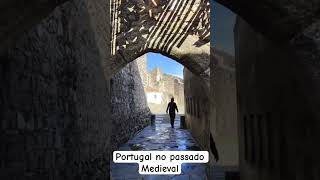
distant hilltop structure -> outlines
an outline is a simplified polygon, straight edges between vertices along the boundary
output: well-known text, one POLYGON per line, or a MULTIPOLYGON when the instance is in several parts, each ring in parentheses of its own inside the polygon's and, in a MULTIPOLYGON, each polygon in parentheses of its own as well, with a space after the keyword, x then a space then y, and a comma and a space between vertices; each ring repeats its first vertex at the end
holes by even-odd
POLYGON ((136 60, 140 74, 146 95, 148 104, 152 113, 165 113, 166 107, 171 98, 174 97, 179 109, 179 113, 184 113, 184 83, 183 79, 175 76, 163 73, 162 68, 154 68, 150 73, 147 69, 147 56, 143 55, 136 60))

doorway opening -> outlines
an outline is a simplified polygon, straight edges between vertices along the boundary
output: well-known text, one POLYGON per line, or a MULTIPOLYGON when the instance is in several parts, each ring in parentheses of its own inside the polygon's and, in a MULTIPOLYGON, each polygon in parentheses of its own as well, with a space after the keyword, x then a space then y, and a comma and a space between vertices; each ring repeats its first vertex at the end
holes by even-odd
POLYGON ((183 72, 184 66, 170 58, 157 53, 147 53, 136 60, 139 70, 141 79, 143 84, 148 106, 152 114, 165 114, 167 106, 171 98, 174 98, 179 110, 179 114, 184 114, 184 110, 185 106, 184 101, 184 87, 183 72))

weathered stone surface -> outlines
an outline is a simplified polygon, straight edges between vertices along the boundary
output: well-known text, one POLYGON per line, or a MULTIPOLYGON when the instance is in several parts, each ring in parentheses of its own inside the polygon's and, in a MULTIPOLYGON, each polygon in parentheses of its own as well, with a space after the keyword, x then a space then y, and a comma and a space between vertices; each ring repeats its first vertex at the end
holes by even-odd
MULTIPOLYGON (((108 78, 138 56, 149 51, 159 52, 176 59, 198 75, 208 74, 209 56, 208 31, 208 7, 204 0, 186 1, 145 1, 141 0, 116 1, 110 7, 116 14, 109 19, 109 1, 95 0, 74 0, 55 10, 53 14, 28 33, 23 32, 51 11, 59 1, 41 1, 23 2, 7 1, 1 2, 1 22, 0 43, 1 63, 0 67, 1 143, 1 179, 22 179, 106 179, 108 172, 108 157, 111 122, 109 115, 108 78), (194 21, 188 29, 190 22, 180 17, 178 9, 199 12, 200 22, 194 21), (8 42, 17 37, 21 37, 15 47, 4 54, 2 49, 7 49, 8 42), (119 23, 115 20, 118 15, 123 21, 119 23), (109 39, 116 43, 110 48, 109 39), (108 36, 113 28, 112 39, 108 36), (194 1, 194 10, 189 6, 194 1), (114 56, 110 57, 111 51, 114 56)), ((236 50, 240 136, 240 154, 241 174, 246 180, 295 179, 319 179, 319 148, 317 144, 319 137, 319 69, 318 65, 319 53, 319 0, 280 0, 276 1, 264 0, 259 1, 249 0, 218 0, 244 18, 256 31, 244 22, 237 24, 236 50), (253 122, 247 136, 250 146, 245 142, 244 121, 253 122), (290 47, 277 45, 275 41, 290 45, 290 47), (265 123, 261 128, 259 122, 265 123), (273 41, 265 39, 264 35, 273 41)), ((202 118, 196 131, 204 130, 205 137, 196 133, 197 139, 203 139, 204 146, 209 146, 206 125, 202 118)), ((229 117, 225 112, 217 110, 216 116, 229 117)), ((223 77, 219 81, 223 88, 232 77, 223 82, 223 77)), ((196 81, 199 76, 193 76, 194 86, 204 81, 196 81)), ((216 99, 224 106, 222 96, 216 99)), ((222 65, 228 66, 233 64, 225 61, 222 65)))
MULTIPOLYGON (((208 171, 209 179, 214 179, 216 175, 215 169, 219 167, 220 168, 228 167, 225 171, 238 168, 238 130, 237 115, 236 92, 235 60, 232 56, 220 50, 212 49, 210 71, 210 79, 206 79, 195 75, 185 68, 184 73, 186 106, 186 113, 185 113, 187 125, 190 130, 197 141, 202 147, 210 152, 210 159, 208 166, 210 167, 208 171)), ((218 172, 222 173, 224 172, 219 170, 218 172)))
POLYGON ((57 6, 67 1, 68 0, 31 0, 27 1, 11 0, 2 0, 0 4, 1 9, 0 14, 0 54, 4 53, 8 46, 13 45, 15 40, 20 37, 22 33, 28 30, 33 26, 37 24, 42 20, 48 16, 57 6))
POLYGON ((276 0, 278 1, 262 0, 258 1, 254 0, 217 0, 217 1, 233 11, 241 17, 246 21, 257 31, 263 34, 269 38, 275 41, 287 43, 294 37, 317 20, 319 17, 320 1, 316 0, 276 0))
POLYGON ((295 38, 292 39, 290 49, 295 51, 296 58, 293 59, 294 67, 297 72, 298 72, 296 78, 302 88, 303 86, 303 93, 308 94, 307 99, 307 105, 312 109, 313 115, 316 119, 320 119, 320 113, 317 108, 320 104, 320 94, 318 93, 320 88, 320 66, 319 62, 320 52, 320 38, 319 34, 320 30, 320 21, 317 21, 305 29, 302 33, 298 34, 295 38))
POLYGON ((209 121, 210 101, 209 97, 210 91, 210 83, 209 79, 204 79, 194 74, 185 68, 184 71, 184 79, 185 101, 185 114, 187 127, 191 130, 192 134, 200 145, 206 150, 208 150, 209 144, 209 121))
POLYGON ((112 128, 112 135, 111 139, 112 149, 115 150, 119 145, 124 143, 134 136, 135 134, 146 126, 150 124, 151 114, 147 102, 137 63, 138 62, 134 61, 129 64, 119 72, 114 75, 111 80, 111 106, 112 128))
POLYGON ((208 98, 210 102, 209 119, 210 137, 206 137, 210 140, 210 160, 209 164, 210 168, 209 172, 210 176, 215 176, 216 170, 222 168, 225 172, 231 170, 233 171, 238 169, 239 165, 239 147, 238 122, 237 113, 236 78, 236 70, 234 57, 227 53, 213 48, 211 54, 210 94, 208 98), (217 162, 214 154, 213 143, 214 143, 217 149, 219 159, 217 162))
MULTIPOLYGON (((250 24, 258 31, 261 32, 271 39, 286 42, 286 43, 309 26, 316 21, 319 16, 319 11, 320 5, 318 0, 280 0, 276 1, 264 0, 257 1, 253 0, 216 0, 239 15, 250 24)), ((163 1, 156 0, 150 1, 135 0, 135 1, 130 0, 120 3, 113 0, 111 8, 114 12, 121 9, 121 13, 115 14, 110 18, 114 23, 117 15, 121 15, 121 24, 117 25, 113 23, 114 29, 118 29, 116 33, 122 32, 126 32, 131 34, 120 35, 118 38, 123 39, 122 42, 134 43, 139 44, 143 44, 152 27, 144 22, 152 22, 151 25, 160 18, 159 14, 163 12, 161 8, 164 4, 171 5, 170 10, 175 11, 175 9, 172 5, 174 1, 167 0, 163 1), (134 35, 138 29, 140 33, 146 34, 144 38, 134 35)), ((7 42, 11 39, 21 36, 20 33, 28 29, 33 25, 39 22, 44 18, 58 5, 68 0, 48 0, 44 1, 34 0, 26 2, 20 1, 5 0, 1 4, 2 10, 0 15, 1 21, 0 25, 1 29, 1 51, 7 47, 7 42)), ((196 32, 206 38, 200 38, 207 42, 206 34, 210 23, 202 21, 205 28, 199 28, 196 32)), ((164 34, 170 32, 167 28, 160 28, 164 34)), ((123 46, 128 46, 128 43, 119 43, 120 51, 123 46)), ((161 48, 151 48, 149 50, 159 51, 163 52, 161 48)), ((172 37, 165 41, 165 43, 172 42, 172 37)), ((195 1, 192 4, 196 5, 203 2, 195 1)), ((180 25, 170 26, 173 28, 180 28, 180 25)), ((109 62, 112 64, 118 65, 117 62, 109 62)), ((176 13, 174 17, 179 17, 179 14, 176 13)), ((181 6, 188 10, 188 6, 181 6)), ((136 52, 144 52, 138 49, 136 52)), ((133 45, 130 49, 133 51, 133 45)), ((174 2, 176 4, 181 2, 174 2)), ((131 59, 133 60, 137 57, 131 59)))
POLYGON ((6 54, 1 57, 0 74, 0 81, 1 157, 1 179, 108 179, 111 127, 110 112, 109 81, 104 75, 103 61, 111 55, 106 49, 108 45, 109 33, 107 6, 107 1, 96 0, 92 1, 76 0, 69 2, 58 8, 40 24, 23 34, 14 47, 8 50, 6 54))
MULTIPOLYGON (((171 128, 168 115, 157 115, 155 118, 155 122, 154 126, 147 127, 134 137, 124 144, 119 147, 118 151, 133 151, 137 150, 152 151, 162 151, 166 150, 173 151, 198 151, 202 149, 199 146, 195 141, 189 131, 184 129, 179 128, 180 122, 180 115, 176 116, 174 129, 171 128)), ((127 164, 110 162, 111 164, 111 175, 112 179, 133 179, 138 180, 142 179, 177 180, 203 180, 207 179, 206 174, 206 165, 201 163, 183 163, 181 166, 181 175, 142 175, 138 173, 139 166, 137 163, 133 163, 127 164)))
POLYGON ((210 44, 210 6, 208 0, 201 0, 179 1, 174 0, 154 1, 131 0, 121 1, 113 0, 113 5, 111 9, 112 15, 112 28, 113 26, 111 47, 113 57, 109 63, 112 68, 110 72, 114 72, 128 63, 147 52, 158 52, 171 57, 187 67, 196 74, 201 74, 210 66, 204 62, 209 62, 210 44), (207 61, 202 60, 207 58, 207 61))
POLYGON ((319 111, 317 110, 319 105, 319 80, 317 75, 319 71, 318 60, 318 47, 317 43, 318 31, 316 26, 309 27, 300 37, 296 37, 292 42, 294 49, 277 45, 252 29, 248 24, 239 18, 235 28, 236 46, 237 80, 238 111, 240 142, 240 158, 241 178, 251 180, 259 179, 263 180, 276 179, 319 179, 319 174, 313 173, 314 169, 319 169, 319 147, 318 143, 319 135, 319 111))

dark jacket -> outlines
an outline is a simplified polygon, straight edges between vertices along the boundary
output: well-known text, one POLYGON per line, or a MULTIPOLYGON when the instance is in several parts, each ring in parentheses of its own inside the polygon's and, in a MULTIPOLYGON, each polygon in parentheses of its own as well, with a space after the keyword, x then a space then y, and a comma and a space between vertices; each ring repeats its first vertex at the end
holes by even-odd
POLYGON ((169 109, 169 114, 175 114, 175 110, 177 110, 178 113, 178 109, 177 106, 175 102, 171 102, 168 104, 167 111, 166 109, 167 113, 169 109))

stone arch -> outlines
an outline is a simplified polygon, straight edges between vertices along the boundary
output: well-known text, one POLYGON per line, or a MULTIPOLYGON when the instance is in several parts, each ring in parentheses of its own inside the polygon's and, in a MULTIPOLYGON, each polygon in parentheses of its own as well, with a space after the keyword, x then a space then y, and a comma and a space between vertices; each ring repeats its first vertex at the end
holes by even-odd
MULTIPOLYGON (((239 0, 235 1, 223 0, 217 0, 217 2, 223 5, 240 16, 258 31, 265 35, 270 39, 271 39, 287 43, 294 37, 313 25, 319 16, 319 12, 320 2, 316 0, 304 1, 294 0, 289 3, 285 0, 275 1, 263 0, 259 1, 249 0, 239 0)), ((69 0, 46 1, 34 0, 23 5, 24 2, 13 2, 9 0, 5 0, 3 3, 3 9, 9 10, 0 12, 1 22, 7 22, 0 25, 1 29, 0 36, 1 43, 0 46, 0 52, 4 52, 8 45, 15 41, 20 35, 20 34, 34 25, 37 24, 50 14, 55 8, 68 1, 69 0), (16 17, 18 13, 20 17, 16 17)), ((158 0, 154 1, 149 0, 147 1, 137 0, 130 3, 138 5, 146 4, 146 11, 148 15, 150 8, 152 14, 160 11, 156 8, 158 4, 164 4, 169 2, 169 0, 161 1, 158 0)), ((108 6, 112 10, 113 4, 109 4, 108 6)), ((133 20, 136 16, 131 16, 133 20)), ((98 4, 102 2, 94 2, 98 4)), ((131 24, 133 22, 127 22, 131 24)))
POLYGON ((285 0, 274 1, 262 0, 264 1, 244 0, 231 1, 227 0, 215 0, 219 3, 223 5, 227 8, 231 10, 238 15, 243 19, 249 23, 255 30, 263 34, 270 39, 280 42, 287 43, 296 36, 298 35, 311 25, 319 18, 320 2, 315 0, 307 1, 303 1, 295 0, 289 2, 285 0))
POLYGON ((201 75, 209 68, 210 50, 210 4, 208 0, 199 0, 177 1, 176 0, 154 1, 129 0, 120 2, 121 1, 114 0, 111 9, 112 34, 111 43, 111 58, 109 62, 115 68, 110 70, 111 74, 115 72, 128 63, 142 55, 149 52, 156 52, 174 59, 188 68, 196 74, 201 75))
MULTIPOLYGON (((263 0, 259 1, 249 0, 239 0, 235 1, 225 0, 218 0, 216 1, 239 15, 256 29, 264 34, 271 39, 274 39, 286 42, 315 22, 315 21, 319 15, 320 2, 316 0, 306 1, 302 1, 296 0, 288 2, 285 0, 275 1, 263 0)), ((7 44, 20 36, 19 34, 34 25, 38 23, 50 13, 58 6, 68 1, 69 0, 46 1, 34 0, 23 5, 24 2, 13 2, 9 0, 5 0, 3 3, 3 8, 11 11, 2 11, 0 15, 2 22, 8 22, 1 24, 2 30, 0 34, 1 42, 1 50, 5 49, 7 44), (18 13, 20 17, 16 17, 18 13), (16 23, 18 19, 20 23, 16 23)), ((168 3, 168 0, 162 1, 153 1, 146 1, 147 5, 147 10, 154 8, 156 6, 153 2, 160 4, 168 3)), ((140 4, 146 2, 141 0, 142 1, 132 1, 133 3, 140 4)), ((154 12, 158 12, 160 10, 155 8, 154 12)))
MULTIPOLYGON (((295 71, 297 75, 293 85, 300 87, 303 94, 308 96, 303 97, 303 101, 304 108, 311 112, 307 119, 317 120, 320 116, 318 109, 320 101, 319 90, 319 81, 318 74, 320 68, 318 61, 320 56, 318 36, 319 28, 319 1, 315 0, 304 1, 294 0, 288 2, 284 0, 273 1, 267 0, 256 1, 252 0, 217 0, 219 2, 235 12, 239 15, 258 31, 261 32, 270 39, 286 43, 292 44, 296 46, 298 57, 289 63, 294 65, 295 71)), ((110 74, 137 57, 140 54, 150 51, 157 51, 175 57, 180 60, 184 60, 187 67, 188 63, 198 65, 190 65, 190 69, 194 68, 194 72, 202 73, 205 68, 198 70, 194 67, 206 67, 206 63, 205 58, 199 58, 204 47, 208 48, 208 24, 204 14, 199 16, 205 17, 198 21, 181 21, 187 24, 191 24, 190 28, 179 28, 186 31, 181 37, 184 40, 182 45, 178 40, 175 46, 168 46, 168 48, 161 48, 171 43, 171 38, 166 38, 168 28, 180 27, 179 23, 166 23, 161 20, 161 7, 156 5, 159 3, 167 3, 172 5, 178 2, 172 0, 156 1, 150 1, 134 0, 132 4, 125 4, 128 9, 128 17, 122 27, 127 23, 131 25, 126 27, 124 32, 133 34, 121 34, 121 23, 118 27, 120 31, 113 33, 119 42, 119 49, 115 48, 114 55, 110 58, 104 56, 106 68, 112 68, 105 71, 110 74), (158 30, 159 38, 155 38, 152 44, 145 43, 142 36, 138 36, 142 31, 146 33, 148 38, 148 34, 152 32, 153 26, 156 22, 164 23, 158 30), (127 47, 121 49, 121 45, 127 45, 126 40, 131 41, 127 47), (130 15, 130 10, 141 13, 138 17, 136 12, 130 15), (141 29, 144 21, 148 22, 147 26, 141 29), (138 19, 142 16, 147 19, 138 19), (128 59, 122 57, 124 54, 128 59), (134 10, 136 6, 139 10, 134 10), (127 27, 136 27, 131 29, 127 27), (145 3, 148 5, 143 7, 145 3)), ((0 54, 7 46, 8 42, 20 36, 21 32, 38 23, 52 11, 56 6, 65 1, 61 0, 52 1, 34 0, 25 5, 25 1, 21 2, 6 0, 1 3, 2 10, 0 13, 1 30, 0 35, 0 54)), ((202 4, 203 8, 207 8, 204 0, 190 1, 179 1, 176 7, 182 11, 189 8, 183 8, 187 3, 202 4)), ((97 34, 105 29, 98 22, 96 26, 87 30, 97 34)), ((89 13, 90 18, 95 19, 100 22, 108 22, 99 18, 98 13, 89 13)), ((180 12, 173 7, 172 10, 172 16, 168 15, 168 18, 174 19, 178 19, 174 12, 180 12)), ((108 0, 104 2, 99 0, 93 0, 89 3, 102 4, 108 4, 108 0)), ((105 96, 104 92, 105 87, 99 85, 101 96, 105 96)), ((101 75, 97 84, 103 84, 104 80, 101 75)), ((319 134, 314 132, 317 136, 307 142, 315 142, 319 134)), ((82 11, 97 11, 87 7, 82 11)), ((305 149, 315 149, 308 144, 305 149)), ((117 4, 112 4, 111 8, 117 8, 117 4)), ((102 98, 99 103, 103 104, 106 101, 102 98)), ((105 117, 107 109, 101 114, 105 117)), ((103 39, 105 35, 101 35, 98 39, 103 39)), ((203 53, 204 57, 208 57, 208 53, 203 53)), ((88 105, 92 103, 90 102, 81 104, 88 105)), ((259 113, 256 119, 261 119, 259 113)), ((122 15, 123 11, 115 16, 122 15)), ((91 44, 99 43, 105 45, 100 42, 94 42, 91 44)), ((86 59, 91 61, 92 56, 86 59)), ((96 60, 101 57, 92 57, 96 60)), ((309 151, 302 151, 306 153, 309 151)))
POLYGON ((206 52, 207 53, 197 54, 185 54, 177 55, 153 49, 148 49, 139 53, 135 54, 136 55, 129 58, 131 59, 126 59, 123 63, 118 66, 115 67, 111 73, 114 73, 118 71, 125 66, 131 62, 148 53, 157 53, 167 57, 179 63, 190 70, 191 72, 204 78, 209 78, 209 73, 208 73, 210 66, 209 68, 210 62, 210 54, 206 52))

